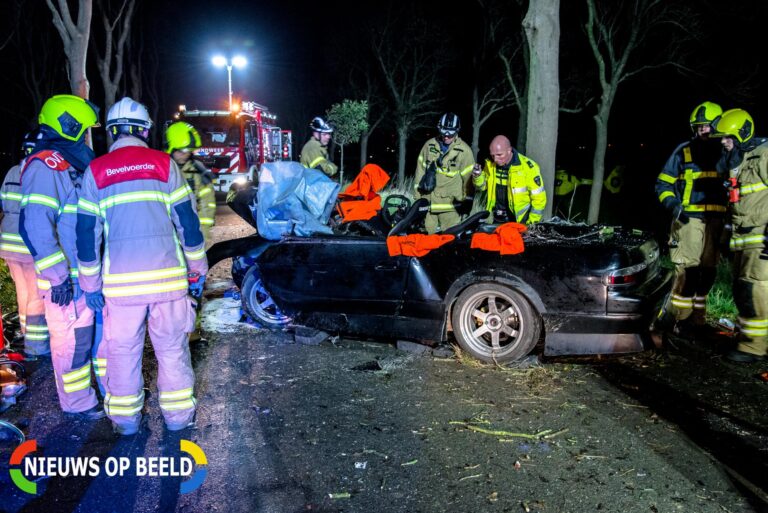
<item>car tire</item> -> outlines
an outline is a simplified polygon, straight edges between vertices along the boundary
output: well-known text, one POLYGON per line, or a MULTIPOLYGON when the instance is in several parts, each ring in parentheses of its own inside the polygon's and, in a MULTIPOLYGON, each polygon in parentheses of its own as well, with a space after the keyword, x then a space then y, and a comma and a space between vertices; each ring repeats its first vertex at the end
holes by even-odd
POLYGON ((282 329, 289 325, 292 319, 281 311, 274 302, 269 294, 264 287, 260 276, 256 267, 252 267, 246 273, 243 279, 241 290, 242 305, 245 312, 254 320, 263 326, 270 329, 282 329))
POLYGON ((479 283, 468 287, 460 293, 453 307, 451 319, 454 336, 462 349, 481 361, 502 363, 522 359, 535 347, 541 332, 541 323, 539 315, 523 295, 510 287, 496 283, 479 283))

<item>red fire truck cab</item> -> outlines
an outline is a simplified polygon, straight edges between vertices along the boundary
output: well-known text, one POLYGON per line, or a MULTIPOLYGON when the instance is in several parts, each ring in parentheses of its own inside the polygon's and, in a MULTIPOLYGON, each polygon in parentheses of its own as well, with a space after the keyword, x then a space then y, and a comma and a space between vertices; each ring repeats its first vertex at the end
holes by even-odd
POLYGON ((238 186, 257 179, 259 169, 262 163, 292 159, 292 131, 282 129, 276 124, 277 116, 269 112, 268 108, 255 102, 248 101, 243 103, 239 110, 228 111, 206 110, 188 110, 182 105, 174 118, 189 122, 199 131, 202 145, 195 153, 198 159, 215 174, 214 186, 217 191, 228 192, 233 185, 238 186))

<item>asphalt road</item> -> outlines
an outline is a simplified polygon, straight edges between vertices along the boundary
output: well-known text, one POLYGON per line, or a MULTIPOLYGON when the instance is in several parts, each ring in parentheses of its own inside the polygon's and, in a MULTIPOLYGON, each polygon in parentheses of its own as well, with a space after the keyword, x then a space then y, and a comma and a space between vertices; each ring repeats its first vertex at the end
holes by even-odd
MULTIPOLYGON (((10 439, 0 443, 0 507, 1 511, 270 512, 443 512, 447 511, 570 512, 729 512, 766 511, 768 428, 766 384, 758 378, 759 367, 723 363, 719 346, 678 343, 666 351, 622 357, 562 359, 527 369, 506 369, 477 365, 463 358, 440 359, 399 351, 390 342, 333 339, 318 346, 299 345, 288 332, 273 333, 238 322, 237 301, 223 296, 231 287, 225 262, 212 270, 207 287, 206 340, 193 344, 198 410, 196 428, 172 434, 164 429, 156 398, 156 365, 149 345, 144 362, 147 396, 144 429, 133 438, 113 435, 108 421, 67 421, 58 410, 49 360, 30 363, 30 391, 1 418, 19 423, 45 456, 127 457, 165 456, 179 461, 181 439, 193 441, 207 457, 205 480, 197 490, 181 494, 182 477, 105 476, 40 478, 37 495, 24 494, 9 480, 9 459, 15 445, 10 439)), ((219 240, 251 234, 252 230, 221 206, 212 235, 219 240)))

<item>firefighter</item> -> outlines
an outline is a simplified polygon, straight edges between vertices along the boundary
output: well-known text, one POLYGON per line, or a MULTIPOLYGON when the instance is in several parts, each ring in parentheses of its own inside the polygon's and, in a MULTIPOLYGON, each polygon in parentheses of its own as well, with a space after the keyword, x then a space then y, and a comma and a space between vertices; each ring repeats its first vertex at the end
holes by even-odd
POLYGON ((332 126, 321 117, 316 117, 308 124, 312 131, 311 137, 302 149, 299 160, 302 166, 313 169, 317 169, 329 176, 334 176, 337 172, 338 168, 329 158, 328 146, 334 130, 332 126))
POLYGON ((144 105, 126 97, 117 102, 108 112, 106 126, 111 142, 108 154, 93 160, 86 172, 81 197, 78 205, 77 240, 80 262, 80 278, 90 308, 104 310, 104 337, 108 347, 105 409, 117 432, 124 435, 135 434, 139 429, 144 399, 141 363, 147 324, 158 364, 159 405, 169 430, 180 430, 191 424, 195 414, 194 378, 187 336, 195 327, 196 310, 187 292, 201 293, 208 267, 199 220, 195 210, 195 198, 176 164, 168 154, 148 148, 147 143, 152 122, 144 105), (187 278, 193 276, 194 284, 190 285, 187 278))
POLYGON ((732 231, 729 247, 734 255, 733 266, 733 297, 739 312, 738 321, 739 333, 738 344, 735 350, 729 352, 726 357, 734 362, 749 363, 761 360, 768 350, 768 248, 765 241, 768 228, 768 158, 768 139, 754 137, 754 124, 750 115, 740 108, 727 111, 713 123, 714 137, 721 137, 721 143, 725 150, 737 158, 731 161, 735 167, 728 170, 731 186, 729 195, 732 231))
POLYGON ((19 215, 22 198, 20 181, 21 171, 26 158, 34 151, 38 130, 26 133, 22 146, 22 150, 25 158, 7 172, 0 190, 3 216, 0 226, 0 257, 6 261, 15 286, 17 305, 21 331, 24 336, 24 353, 31 356, 50 355, 50 347, 48 329, 45 320, 45 307, 37 287, 37 279, 33 258, 19 234, 19 215))
POLYGON ((679 335, 687 337, 704 336, 706 328, 706 303, 707 295, 714 283, 719 255, 718 249, 727 202, 727 195, 723 183, 725 178, 717 164, 721 156, 721 149, 717 140, 711 137, 711 123, 723 113, 719 105, 707 101, 697 106, 689 117, 693 137, 676 148, 658 176, 655 189, 661 204, 671 213, 670 255, 675 267, 675 276, 672 288, 653 326, 653 330, 659 332, 675 331, 679 335))
POLYGON ((167 145, 166 149, 178 166, 196 198, 196 204, 202 232, 207 244, 210 239, 210 229, 214 224, 216 205, 211 172, 192 154, 193 150, 201 146, 201 139, 198 132, 191 124, 184 122, 175 122, 168 127, 165 134, 167 145))
POLYGON ((78 203, 84 171, 95 155, 86 142, 86 134, 89 128, 98 125, 98 110, 88 101, 73 95, 56 95, 45 102, 39 115, 40 131, 33 153, 28 156, 21 171, 22 208, 19 221, 20 235, 33 257, 37 274, 37 285, 44 301, 45 315, 50 337, 50 346, 58 396, 62 410, 69 415, 90 420, 104 418, 104 412, 91 385, 92 362, 98 383, 103 375, 105 346, 94 344, 94 312, 86 306, 86 300, 78 284, 77 254, 75 229, 78 203))
POLYGON ((513 148, 508 138, 499 134, 492 141, 489 148, 492 160, 486 160, 483 167, 476 165, 472 173, 474 184, 477 190, 487 190, 487 210, 492 214, 494 223, 518 222, 524 224, 531 224, 541 220, 546 204, 546 193, 538 164, 529 158, 521 154, 513 148))
POLYGON ((472 150, 458 135, 460 128, 460 121, 457 115, 449 112, 442 115, 437 126, 438 136, 430 139, 423 145, 418 158, 414 183, 417 198, 427 198, 430 202, 430 210, 425 219, 425 228, 429 234, 446 229, 459 223, 462 218, 455 208, 468 196, 468 183, 475 162, 472 150))

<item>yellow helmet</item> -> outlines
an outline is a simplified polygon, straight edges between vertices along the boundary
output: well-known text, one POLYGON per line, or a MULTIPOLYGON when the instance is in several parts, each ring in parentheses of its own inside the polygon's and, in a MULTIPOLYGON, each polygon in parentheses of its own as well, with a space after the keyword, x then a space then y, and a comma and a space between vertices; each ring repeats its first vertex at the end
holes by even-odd
POLYGON ((735 138, 741 143, 749 141, 754 135, 754 124, 751 116, 745 111, 741 109, 731 109, 722 114, 713 124, 714 132, 713 137, 723 137, 730 136, 735 138))
POLYGON ((98 119, 98 108, 89 101, 74 95, 56 95, 47 100, 44 104, 38 118, 39 124, 48 126, 63 138, 72 141, 79 141, 87 129, 94 126, 99 126, 98 119))
POLYGON ((693 111, 690 117, 690 124, 693 128, 698 125, 702 125, 711 124, 718 116, 722 115, 723 111, 719 104, 707 101, 706 101, 696 107, 693 111))
POLYGON ((176 150, 189 150, 201 147, 201 139, 199 133, 191 124, 184 122, 176 122, 167 127, 165 135, 166 137, 166 150, 169 154, 176 150))

